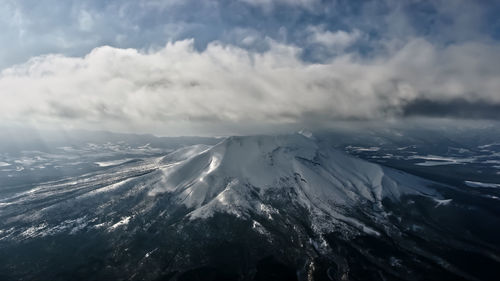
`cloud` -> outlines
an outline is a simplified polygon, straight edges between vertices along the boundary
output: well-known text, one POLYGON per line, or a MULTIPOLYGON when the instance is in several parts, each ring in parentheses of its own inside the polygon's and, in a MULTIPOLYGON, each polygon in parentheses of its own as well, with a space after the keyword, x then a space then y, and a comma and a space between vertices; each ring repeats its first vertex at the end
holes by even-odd
POLYGON ((91 31, 94 25, 94 20, 91 14, 85 10, 81 10, 78 18, 78 22, 80 30, 85 31, 91 31))
POLYGON ((311 33, 310 37, 311 43, 316 43, 337 51, 341 51, 355 43, 362 35, 360 31, 356 29, 351 32, 347 32, 343 30, 338 30, 334 32, 328 31, 322 27, 314 26, 310 26, 307 30, 311 33))
POLYGON ((209 44, 204 51, 196 51, 193 40, 175 41, 156 51, 139 51, 135 49, 123 49, 106 46, 97 48, 84 57, 70 57, 59 55, 50 55, 33 58, 29 62, 6 69, 0 74, 0 119, 9 122, 64 125, 82 128, 115 130, 163 134, 254 133, 274 130, 278 128, 323 127, 336 120, 371 120, 413 115, 434 115, 444 106, 436 106, 432 113, 424 110, 425 102, 453 105, 458 100, 466 101, 470 112, 479 104, 500 104, 500 69, 499 46, 495 44, 465 43, 440 47, 420 38, 414 38, 396 51, 370 58, 364 58, 348 53, 335 57, 324 63, 307 63, 300 59, 301 48, 267 39, 270 49, 262 54, 234 46, 216 42, 209 44))
POLYGON ((266 9, 272 8, 275 5, 284 5, 295 6, 304 7, 308 8, 314 5, 318 4, 319 0, 241 0, 239 1, 245 2, 252 5, 259 6, 260 6, 266 9))
POLYGON ((0 36, 0 69, 24 62, 32 57, 52 53, 74 56, 83 56, 97 46, 110 45, 121 48, 149 49, 162 47, 169 41, 195 38, 195 48, 202 51, 208 43, 215 41, 238 45, 247 49, 264 51, 268 47, 259 44, 265 36, 279 42, 306 48, 315 37, 317 46, 310 46, 303 58, 308 58, 312 61, 322 62, 338 52, 325 50, 319 42, 336 42, 333 46, 342 46, 342 36, 349 38, 356 29, 362 34, 352 48, 358 48, 359 55, 371 55, 386 47, 383 43, 390 41, 399 48, 413 37, 421 37, 431 42, 444 44, 464 42, 472 40, 482 42, 499 39, 500 21, 498 15, 500 5, 493 0, 477 1, 459 0, 455 1, 435 0, 404 1, 392 0, 349 1, 341 0, 324 1, 318 0, 241 0, 237 1, 219 0, 139 0, 99 0, 73 1, 46 0, 41 4, 35 4, 31 1, 22 0, 14 1, 10 0, 0 4, 0 22, 2 29, 0 36), (242 38, 230 37, 239 30, 257 31, 242 38), (311 26, 320 27, 317 36, 310 36, 306 30, 311 26))

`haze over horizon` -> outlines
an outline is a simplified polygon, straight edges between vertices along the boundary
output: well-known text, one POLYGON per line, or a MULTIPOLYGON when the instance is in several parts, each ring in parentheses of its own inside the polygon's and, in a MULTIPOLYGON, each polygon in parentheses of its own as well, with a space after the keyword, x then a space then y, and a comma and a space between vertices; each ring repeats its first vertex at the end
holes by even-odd
POLYGON ((449 121, 479 120, 496 121, 500 118, 500 56, 500 22, 498 15, 500 4, 494 1, 392 1, 248 0, 231 1, 221 0, 197 1, 23 1, 4 1, 0 6, 0 22, 2 26, 0 60, 0 126, 24 126, 100 130, 161 135, 219 135, 279 132, 309 128, 328 128, 332 122, 356 121, 379 122, 396 122, 424 118, 443 118, 449 121))

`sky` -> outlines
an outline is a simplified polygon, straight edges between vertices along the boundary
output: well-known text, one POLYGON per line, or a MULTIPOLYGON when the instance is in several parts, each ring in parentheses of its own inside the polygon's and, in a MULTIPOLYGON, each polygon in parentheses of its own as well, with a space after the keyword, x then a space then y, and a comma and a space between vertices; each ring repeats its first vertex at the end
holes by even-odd
POLYGON ((34 126, 105 130, 163 135, 207 135, 263 133, 304 128, 324 128, 335 122, 404 120, 414 118, 443 118, 461 120, 500 120, 500 1, 434 0, 383 0, 373 1, 343 0, 91 0, 2 0, 0 7, 0 125, 30 124, 34 126))

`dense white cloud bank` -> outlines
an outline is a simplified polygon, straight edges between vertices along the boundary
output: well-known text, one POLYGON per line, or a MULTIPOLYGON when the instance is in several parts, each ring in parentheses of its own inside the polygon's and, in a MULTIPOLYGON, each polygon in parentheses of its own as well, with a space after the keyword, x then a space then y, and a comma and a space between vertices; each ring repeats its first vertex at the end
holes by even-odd
MULTIPOLYGON (((194 49, 192 39, 167 44, 163 49, 152 51, 100 47, 83 57, 69 57, 58 55, 35 57, 26 63, 3 70, 0 75, 0 119, 6 122, 24 122, 40 124, 69 125, 73 127, 156 133, 161 134, 252 133, 267 128, 317 126, 325 126, 334 120, 353 119, 381 119, 404 115, 405 105, 421 99, 443 102, 456 99, 474 102, 500 103, 500 61, 498 44, 468 43, 438 47, 423 39, 415 38, 393 51, 370 58, 362 58, 345 52, 322 64, 306 63, 299 58, 300 48, 269 41, 271 48, 266 53, 256 53, 233 46, 213 42, 201 53, 194 49)), ((346 34, 336 33, 326 37, 342 41, 346 34)))

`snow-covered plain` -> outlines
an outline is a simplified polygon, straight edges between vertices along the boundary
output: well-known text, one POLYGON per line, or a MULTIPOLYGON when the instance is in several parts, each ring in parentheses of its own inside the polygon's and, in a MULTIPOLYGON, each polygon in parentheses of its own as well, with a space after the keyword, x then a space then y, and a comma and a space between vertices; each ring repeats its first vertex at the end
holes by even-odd
POLYGON ((468 186, 473 187, 477 187, 494 188, 500 188, 500 184, 494 183, 487 183, 472 181, 465 181, 465 184, 468 186))

